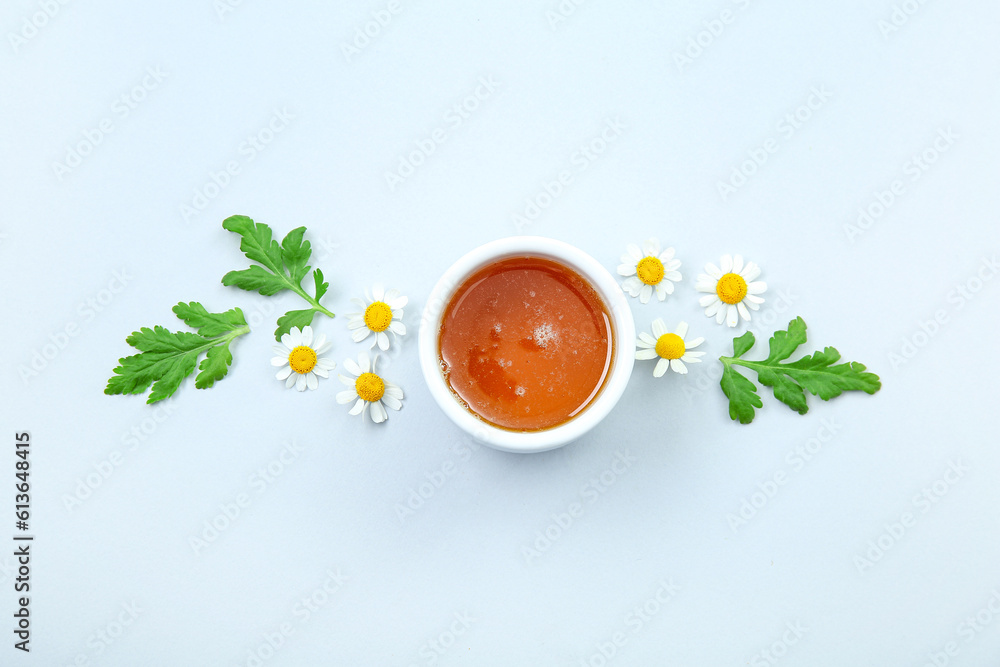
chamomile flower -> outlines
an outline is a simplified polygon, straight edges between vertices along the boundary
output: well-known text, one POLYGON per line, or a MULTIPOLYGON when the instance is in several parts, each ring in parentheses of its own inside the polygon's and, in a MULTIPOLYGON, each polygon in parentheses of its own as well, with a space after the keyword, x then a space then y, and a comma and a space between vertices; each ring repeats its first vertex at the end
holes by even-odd
POLYGON ((659 359, 653 370, 654 377, 661 377, 669 369, 681 374, 688 373, 685 363, 699 363, 705 352, 701 351, 689 351, 704 342, 704 338, 699 337, 691 340, 685 340, 688 330, 687 322, 681 322, 671 334, 664 322, 660 317, 652 322, 652 335, 641 331, 636 342, 638 348, 635 355, 636 360, 659 359))
POLYGON ((740 316, 748 322, 751 318, 748 308, 756 311, 764 300, 760 295, 765 292, 767 287, 765 282, 755 281, 761 272, 760 268, 752 262, 744 263, 742 255, 731 256, 727 254, 722 256, 721 267, 717 267, 711 263, 706 264, 706 274, 699 275, 696 287, 698 291, 710 293, 700 298, 699 302, 708 317, 714 316, 720 325, 724 320, 729 327, 734 327, 738 324, 740 316))
POLYGON ((353 331, 352 337, 355 342, 364 341, 369 335, 374 334, 373 347, 377 344, 383 352, 389 348, 390 341, 387 331, 397 336, 405 335, 406 327, 401 321, 404 307, 408 301, 407 297, 400 295, 398 290, 392 289, 386 291, 381 284, 374 284, 371 295, 365 290, 365 301, 355 298, 351 301, 363 310, 348 315, 348 328, 353 331))
POLYGON ((349 358, 345 360, 343 366, 353 377, 342 374, 339 375, 340 381, 352 388, 338 393, 336 399, 339 404, 345 404, 356 401, 349 414, 363 416, 369 405, 371 406, 371 417, 373 422, 378 423, 385 421, 388 415, 385 406, 398 410, 402 407, 403 392, 401 388, 375 373, 378 355, 370 359, 367 351, 362 351, 358 356, 357 362, 349 358))
POLYGON ((621 256, 622 264, 617 267, 618 274, 627 277, 621 285, 633 297, 638 296, 642 304, 648 303, 654 290, 659 301, 664 301, 667 295, 672 293, 674 288, 673 283, 681 280, 681 274, 676 270, 681 266, 681 262, 674 258, 674 249, 670 247, 662 251, 659 241, 655 238, 650 238, 642 244, 642 250, 634 244, 627 245, 627 253, 621 256))
POLYGON ((317 376, 327 378, 330 370, 336 368, 336 363, 332 360, 322 356, 333 344, 326 342, 325 336, 321 334, 314 338, 311 326, 306 326, 301 330, 297 327, 292 327, 290 331, 281 337, 281 345, 276 345, 272 348, 276 356, 271 359, 272 365, 282 367, 276 374, 276 379, 285 382, 286 389, 294 386, 299 392, 308 388, 314 390, 318 387, 317 376))

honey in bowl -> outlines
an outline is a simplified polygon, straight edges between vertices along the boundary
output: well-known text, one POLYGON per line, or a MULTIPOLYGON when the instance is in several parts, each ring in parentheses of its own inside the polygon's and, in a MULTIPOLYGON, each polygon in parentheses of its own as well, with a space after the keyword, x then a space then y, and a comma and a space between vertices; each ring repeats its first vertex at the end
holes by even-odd
POLYGON ((439 339, 439 354, 445 381, 471 412, 495 426, 516 431, 534 431, 552 428, 568 421, 587 407, 599 393, 609 373, 614 355, 614 342, 610 316, 603 301, 590 283, 569 267, 549 259, 537 257, 516 257, 498 261, 474 272, 456 290, 444 312, 439 339))

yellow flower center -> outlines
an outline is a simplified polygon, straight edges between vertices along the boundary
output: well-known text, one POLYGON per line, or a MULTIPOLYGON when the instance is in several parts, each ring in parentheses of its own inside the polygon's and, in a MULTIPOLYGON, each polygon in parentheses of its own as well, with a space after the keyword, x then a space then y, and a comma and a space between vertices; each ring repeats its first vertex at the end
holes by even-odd
POLYGON ((385 385, 383 380, 377 375, 373 373, 367 372, 361 374, 357 379, 355 383, 356 391, 359 397, 368 402, 373 402, 382 398, 385 390, 385 385))
POLYGON ((660 283, 664 277, 665 269, 663 264, 657 257, 647 256, 640 260, 637 265, 637 277, 644 283, 648 285, 656 285, 660 283))
POLYGON ((716 289, 718 297, 725 303, 732 305, 741 302, 747 293, 747 284, 743 277, 737 274, 731 272, 723 275, 719 280, 716 289))
POLYGON ((388 328, 392 320, 392 312, 390 307, 385 302, 377 301, 369 305, 364 312, 364 323, 372 332, 382 332, 388 328))
POLYGON ((656 343, 655 348, 656 353, 661 357, 665 359, 679 359, 684 355, 686 348, 684 341, 680 336, 672 333, 668 333, 659 337, 656 343))
POLYGON ((306 374, 313 370, 317 362, 317 356, 314 350, 307 346, 298 346, 292 350, 289 356, 289 363, 293 371, 299 374, 306 374))

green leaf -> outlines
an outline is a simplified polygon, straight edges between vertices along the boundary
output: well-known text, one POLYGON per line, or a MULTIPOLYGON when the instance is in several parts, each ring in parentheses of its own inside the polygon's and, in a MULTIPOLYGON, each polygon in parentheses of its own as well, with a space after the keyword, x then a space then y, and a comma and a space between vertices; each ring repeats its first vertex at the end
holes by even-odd
POLYGON ((740 357, 752 348, 755 343, 755 338, 753 332, 747 331, 741 336, 735 339, 733 343, 734 349, 734 357, 736 358, 740 357))
POLYGON ((201 336, 211 337, 221 335, 234 328, 246 324, 243 313, 238 307, 220 314, 208 313, 202 304, 195 302, 185 303, 181 302, 174 306, 173 312, 190 327, 196 329, 201 336))
POLYGON ((822 351, 785 365, 785 372, 812 394, 826 400, 838 396, 845 391, 861 391, 872 395, 882 387, 878 376, 866 371, 866 366, 858 362, 850 362, 834 365, 841 357, 836 348, 828 347, 822 351))
POLYGON ((329 287, 329 283, 324 281, 323 272, 317 268, 313 272, 315 287, 315 297, 318 301, 323 295, 325 295, 329 287))
POLYGON ((770 353, 766 361, 772 363, 787 359, 798 347, 806 342, 807 338, 805 323, 801 317, 797 317, 789 323, 787 331, 777 330, 769 341, 769 347, 770 353))
POLYGON ((300 284, 311 268, 308 264, 311 254, 311 244, 304 239, 306 227, 298 227, 287 234, 280 245, 274 240, 271 229, 263 223, 256 223, 247 216, 236 215, 228 218, 223 222, 223 227, 241 236, 241 249, 248 258, 257 263, 244 270, 230 271, 223 276, 223 284, 270 296, 285 290, 292 290, 310 304, 310 309, 289 312, 278 320, 275 336, 276 341, 293 326, 305 326, 311 323, 315 312, 320 312, 332 318, 336 316, 318 301, 327 291, 329 284, 323 281, 323 273, 317 268, 313 273, 315 285, 315 296, 310 296, 300 284))
POLYGON ((265 296, 269 296, 289 288, 288 283, 281 277, 268 272, 262 266, 253 265, 247 269, 227 272, 222 279, 223 284, 227 286, 234 286, 249 291, 256 291, 265 296))
POLYGON ((316 312, 313 308, 303 310, 294 310, 286 313, 277 320, 278 327, 275 331, 275 336, 276 340, 280 340, 282 335, 289 332, 292 327, 297 327, 301 330, 306 326, 310 325, 316 312))
POLYGON ((287 268, 292 281, 299 284, 308 273, 310 268, 307 264, 311 254, 311 249, 308 241, 303 241, 303 236, 306 228, 304 226, 295 229, 288 233, 282 242, 282 256, 284 264, 287 268))
POLYGON ((758 368, 757 372, 759 381, 765 386, 771 387, 775 398, 784 403, 800 414, 805 414, 808 410, 807 400, 802 387, 786 376, 781 373, 769 368, 758 368))
POLYGON ((732 368, 730 364, 724 362, 724 367, 720 385, 724 393, 729 399, 729 412, 731 419, 738 420, 743 424, 748 424, 753 420, 755 413, 754 409, 762 407, 762 401, 756 390, 755 385, 741 374, 732 368))
POLYGON ((277 274, 283 272, 282 265, 282 250, 278 243, 272 239, 272 230, 265 224, 258 224, 248 217, 240 215, 234 215, 223 221, 223 228, 238 234, 242 237, 240 248, 248 258, 259 263, 277 274))
POLYGON ((769 341, 769 355, 764 361, 752 361, 741 358, 754 344, 753 334, 748 332, 734 340, 734 357, 719 357, 724 366, 721 384, 723 391, 730 401, 729 410, 731 418, 745 424, 751 422, 755 415, 754 409, 763 406, 754 384, 732 367, 738 365, 755 372, 760 383, 771 388, 775 398, 800 414, 808 412, 807 392, 825 401, 838 396, 845 391, 861 391, 872 395, 882 387, 878 376, 869 372, 863 364, 856 362, 837 363, 842 356, 835 348, 829 347, 792 362, 785 362, 806 340, 806 325, 800 316, 789 322, 787 330, 775 332, 769 341))
POLYGON ((239 308, 220 313, 210 313, 198 302, 180 302, 172 309, 181 320, 198 329, 198 333, 170 331, 164 327, 142 328, 127 337, 126 342, 141 353, 121 358, 105 388, 105 394, 141 394, 152 386, 147 402, 151 404, 173 395, 186 377, 192 374, 198 366, 201 370, 196 379, 196 388, 207 388, 226 375, 232 359, 228 344, 234 339, 250 331, 239 308), (207 355, 199 367, 198 358, 203 352, 207 355))
POLYGON ((200 372, 197 376, 195 382, 196 388, 201 389, 210 388, 217 380, 221 380, 227 374, 233 358, 227 340, 224 344, 208 349, 206 356, 199 365, 200 372))

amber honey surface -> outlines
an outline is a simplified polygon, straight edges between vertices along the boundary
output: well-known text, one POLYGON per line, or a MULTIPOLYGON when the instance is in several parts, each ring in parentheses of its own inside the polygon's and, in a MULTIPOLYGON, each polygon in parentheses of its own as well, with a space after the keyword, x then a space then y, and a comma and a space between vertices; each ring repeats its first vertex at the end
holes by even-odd
POLYGON ((588 405, 598 393, 610 369, 614 348, 610 317, 600 297, 585 279, 568 267, 546 258, 523 257, 501 260, 472 274, 458 289, 446 308, 442 324, 439 349, 443 373, 451 389, 465 402, 471 411, 492 424, 508 429, 526 431, 546 429, 566 422, 588 405))

